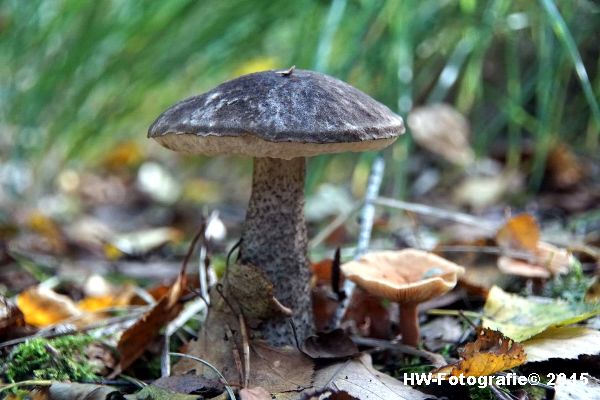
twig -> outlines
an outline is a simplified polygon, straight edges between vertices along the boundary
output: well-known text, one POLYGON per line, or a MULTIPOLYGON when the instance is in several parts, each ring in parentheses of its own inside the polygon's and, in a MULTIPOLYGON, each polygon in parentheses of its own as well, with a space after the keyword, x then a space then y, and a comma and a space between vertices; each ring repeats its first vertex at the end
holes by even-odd
POLYGON ((250 375, 250 351, 248 334, 244 318, 241 314, 239 316, 238 314, 241 335, 242 337, 242 352, 244 360, 244 386, 246 389, 249 385, 250 375))
POLYGON ((391 208, 399 209, 416 213, 453 221, 459 223, 485 229, 494 232, 498 229, 498 225, 493 225, 488 223, 483 220, 471 215, 442 209, 422 204, 414 203, 383 197, 378 197, 372 200, 372 204, 378 205, 391 208))
POLYGON ((203 298, 200 297, 187 304, 182 312, 172 321, 168 325, 166 329, 166 334, 170 336, 180 329, 191 319, 201 312, 205 311, 208 308, 203 298))
POLYGON ((233 333, 229 325, 225 323, 225 332, 226 338, 228 342, 232 343, 231 349, 234 362, 239 375, 239 381, 244 383, 244 370, 241 359, 240 355, 239 350, 236 345, 236 341, 233 333))
MULTIPOLYGON (((360 228, 357 246, 355 256, 356 259, 362 256, 368 249, 374 220, 375 208, 372 201, 378 196, 383 176, 385 165, 383 157, 379 156, 373 162, 367 186, 364 203, 361 214, 360 228)), ((338 327, 346 312, 350 302, 355 286, 353 282, 348 279, 345 280, 343 289, 346 295, 345 299, 341 301, 334 315, 331 325, 333 329, 338 327)))
MULTIPOLYGON (((178 282, 185 277, 187 266, 197 244, 200 241, 204 242, 206 226, 206 222, 202 221, 200 228, 192 240, 189 246, 181 266, 178 282)), ((163 344, 163 348, 161 354, 161 376, 166 377, 170 375, 170 369, 169 348, 171 333, 167 330, 164 335, 163 344)), ((208 303, 207 297, 203 300, 208 303)))
POLYGON ((220 377, 231 400, 235 400, 235 395, 232 389, 225 378, 219 370, 214 366, 208 362, 204 360, 197 357, 185 354, 172 352, 168 355, 179 357, 188 358, 198 362, 210 368, 220 377))
POLYGON ((169 356, 170 346, 170 339, 171 335, 169 335, 167 331, 163 336, 163 340, 161 352, 161 377, 166 377, 170 376, 170 372, 171 372, 169 356))
POLYGON ((357 336, 351 336, 352 341, 358 345, 373 347, 378 347, 400 352, 403 353, 424 358, 430 361, 432 365, 438 368, 447 365, 447 361, 441 355, 427 351, 418 349, 414 347, 399 343, 380 339, 368 338, 357 336))

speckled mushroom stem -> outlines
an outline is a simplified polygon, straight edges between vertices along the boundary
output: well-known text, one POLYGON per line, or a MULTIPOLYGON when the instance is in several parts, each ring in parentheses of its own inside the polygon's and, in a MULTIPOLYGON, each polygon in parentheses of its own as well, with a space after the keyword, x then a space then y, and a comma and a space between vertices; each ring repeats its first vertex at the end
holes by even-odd
MULTIPOLYGON (((264 271, 274 287, 274 295, 282 304, 292 309, 297 336, 300 343, 314 331, 312 306, 310 294, 309 271, 307 256, 307 236, 304 215, 304 196, 305 158, 297 158, 289 160, 266 158, 254 158, 254 167, 252 192, 243 229, 240 256, 241 261, 252 264, 264 271)), ((293 331, 287 319, 277 319, 264 322, 261 326, 263 338, 274 345, 295 344, 293 331)))
POLYGON ((402 343, 408 345, 417 347, 420 337, 417 304, 410 303, 408 304, 400 304, 400 331, 402 338, 402 343))

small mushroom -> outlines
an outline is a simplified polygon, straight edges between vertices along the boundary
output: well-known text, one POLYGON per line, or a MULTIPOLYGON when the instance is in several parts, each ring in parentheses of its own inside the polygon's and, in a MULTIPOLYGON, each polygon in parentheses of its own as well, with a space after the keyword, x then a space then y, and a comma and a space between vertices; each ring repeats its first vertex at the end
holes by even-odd
POLYGON ((544 281, 554 276, 568 273, 573 257, 567 250, 559 248, 546 242, 538 241, 536 249, 529 260, 522 260, 506 256, 499 257, 497 263, 498 269, 505 274, 530 279, 533 285, 533 290, 537 293, 541 292, 544 281))
MULTIPOLYGON (((246 75, 224 83, 205 93, 179 102, 163 112, 151 126, 147 135, 173 151, 210 155, 233 154, 254 157, 254 167, 252 193, 243 229, 239 261, 259 267, 274 286, 274 297, 292 310, 297 337, 300 342, 313 333, 313 319, 310 294, 306 228, 303 209, 304 203, 305 157, 328 153, 379 150, 391 144, 404 130, 403 120, 387 108, 359 90, 339 80, 319 73, 291 68, 285 72, 267 71, 246 75)), ((262 323, 262 335, 272 344, 292 344, 295 338, 287 320, 271 320, 262 323)))
POLYGON ((442 295, 454 288, 457 282, 458 276, 464 272, 464 268, 432 253, 414 249, 407 249, 399 251, 383 251, 370 253, 357 260, 343 264, 341 268, 347 278, 353 281, 361 288, 372 294, 398 303, 400 308, 400 331, 403 343, 414 346, 418 345, 419 339, 418 304, 442 295))

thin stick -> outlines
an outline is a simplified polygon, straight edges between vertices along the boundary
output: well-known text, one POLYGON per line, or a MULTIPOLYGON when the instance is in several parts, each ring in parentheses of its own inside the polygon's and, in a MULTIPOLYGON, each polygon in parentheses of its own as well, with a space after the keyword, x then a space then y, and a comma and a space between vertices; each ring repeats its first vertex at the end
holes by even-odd
POLYGON ((244 383, 244 370, 242 364, 241 358, 239 353, 239 349, 237 347, 233 332, 228 324, 225 324, 225 334, 228 339, 232 344, 231 348, 234 361, 237 370, 239 375, 239 381, 244 383))
POLYGON ((185 354, 171 352, 169 355, 179 357, 188 358, 198 362, 210 368, 220 377, 231 400, 235 400, 235 395, 232 389, 225 378, 219 370, 214 366, 208 362, 204 360, 197 357, 185 354))
POLYGON ((378 197, 372 200, 372 204, 378 205, 391 208, 399 209, 416 213, 449 220, 463 224, 477 227, 494 232, 498 229, 498 226, 490 224, 483 220, 471 215, 442 209, 422 204, 407 202, 389 198, 382 197, 378 197))
MULTIPOLYGON (((199 241, 204 242, 206 226, 206 222, 202 221, 200 228, 192 240, 189 246, 181 267, 179 279, 184 279, 186 273, 187 265, 193 253, 196 246, 199 241)), ((170 339, 171 335, 168 328, 163 336, 163 348, 161 352, 161 377, 168 377, 170 374, 170 360, 169 355, 170 339)), ((207 297, 203 297, 204 301, 208 303, 207 297)))
POLYGON ((170 372, 171 372, 169 356, 170 346, 170 336, 166 331, 165 334, 162 336, 163 340, 161 352, 161 377, 166 377, 170 376, 170 372))
POLYGON ((245 322, 243 316, 238 314, 240 328, 242 339, 242 350, 244 361, 244 387, 249 387, 250 373, 250 350, 249 343, 248 334, 245 322))
MULTIPOLYGON (((360 228, 357 246, 355 255, 355 259, 360 258, 368 249, 374 220, 375 210, 373 201, 378 195, 382 183, 385 166, 384 157, 378 156, 373 162, 367 186, 364 203, 361 214, 360 228)), ((355 285, 351 280, 346 279, 344 283, 343 289, 346 295, 345 299, 341 301, 332 320, 331 325, 333 329, 338 328, 347 310, 354 291, 355 285)))

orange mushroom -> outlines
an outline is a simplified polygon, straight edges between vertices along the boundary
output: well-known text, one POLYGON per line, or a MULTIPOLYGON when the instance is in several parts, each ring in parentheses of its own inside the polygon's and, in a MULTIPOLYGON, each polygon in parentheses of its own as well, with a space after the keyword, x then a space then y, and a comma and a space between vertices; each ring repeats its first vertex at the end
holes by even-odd
POLYGON ((464 268, 450 261, 429 252, 413 249, 406 249, 399 251, 383 251, 370 253, 357 260, 343 264, 341 268, 347 278, 351 280, 363 289, 372 294, 398 303, 400 307, 400 331, 403 343, 414 346, 419 342, 418 304, 442 295, 454 288, 460 274, 464 273, 464 268))

